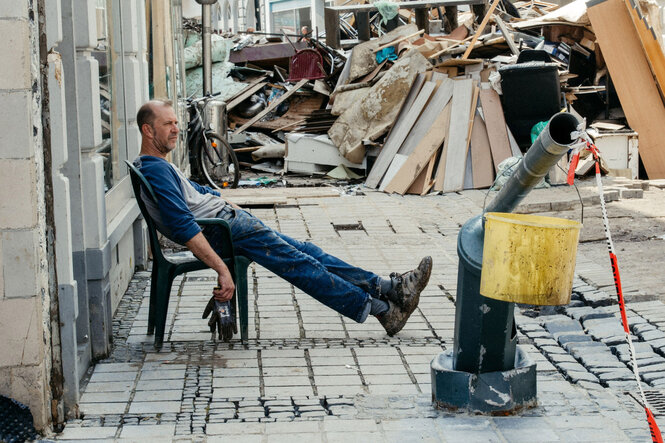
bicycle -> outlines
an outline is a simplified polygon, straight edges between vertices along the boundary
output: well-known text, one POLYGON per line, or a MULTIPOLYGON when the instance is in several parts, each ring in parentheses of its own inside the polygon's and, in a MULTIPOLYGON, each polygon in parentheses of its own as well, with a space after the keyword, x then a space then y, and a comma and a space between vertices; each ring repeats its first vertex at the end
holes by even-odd
POLYGON ((231 188, 237 188, 240 177, 239 164, 235 153, 226 139, 226 131, 225 116, 220 115, 218 107, 208 105, 214 96, 208 95, 197 99, 187 98, 186 103, 189 120, 187 127, 187 143, 193 168, 198 168, 198 175, 203 176, 210 186, 218 189, 231 188))

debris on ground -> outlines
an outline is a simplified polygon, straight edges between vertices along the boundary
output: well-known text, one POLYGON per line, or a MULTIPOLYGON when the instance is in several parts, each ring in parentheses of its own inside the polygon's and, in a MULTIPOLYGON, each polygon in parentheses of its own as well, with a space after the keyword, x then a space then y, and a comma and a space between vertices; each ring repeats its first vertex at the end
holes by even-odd
MULTIPOLYGON (((328 8, 339 17, 339 35, 330 36, 253 33, 213 36, 213 88, 226 102, 230 140, 243 168, 275 173, 284 179, 304 174, 330 181, 349 181, 386 192, 419 194, 489 188, 494 183, 502 161, 520 157, 554 114, 563 110, 577 115, 599 147, 605 171, 613 176, 665 178, 665 151, 659 148, 659 130, 665 122, 665 108, 661 94, 665 76, 665 58, 651 26, 652 18, 637 4, 620 0, 605 0, 590 7, 582 0, 562 6, 540 0, 514 2, 495 0, 485 9, 469 0, 469 7, 451 7, 397 3, 395 10, 357 2, 349 6, 328 8)), ((196 42, 195 28, 186 35, 188 93, 200 91, 200 42, 196 42)), ((549 184, 564 184, 569 161, 565 158, 547 176, 549 184)), ((591 162, 581 160, 576 169, 578 175, 590 174, 591 162)))

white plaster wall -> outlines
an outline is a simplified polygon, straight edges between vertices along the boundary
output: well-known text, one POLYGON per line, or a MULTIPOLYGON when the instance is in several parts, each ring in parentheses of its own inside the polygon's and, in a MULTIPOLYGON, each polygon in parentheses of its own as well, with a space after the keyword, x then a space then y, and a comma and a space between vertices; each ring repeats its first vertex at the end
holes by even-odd
POLYGON ((41 118, 41 92, 36 2, 0 2, 0 59, 4 60, 0 67, 0 95, 3 105, 0 109, 0 143, 0 324, 3 328, 0 343, 0 393, 30 406, 38 430, 48 427, 50 412, 50 394, 49 385, 50 363, 49 305, 44 203, 44 171, 41 118))

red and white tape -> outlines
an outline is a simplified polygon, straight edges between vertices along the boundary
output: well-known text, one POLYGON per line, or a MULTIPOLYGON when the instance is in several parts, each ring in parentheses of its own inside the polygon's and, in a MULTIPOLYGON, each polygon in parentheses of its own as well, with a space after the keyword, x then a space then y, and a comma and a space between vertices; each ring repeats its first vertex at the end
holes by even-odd
POLYGON ((595 163, 595 177, 599 195, 604 229, 607 241, 608 249, 620 311, 623 328, 629 348, 633 371, 645 411, 653 443, 664 443, 660 430, 652 413, 642 387, 640 375, 626 313, 625 302, 622 289, 617 257, 611 235, 603 191, 600 169, 600 161, 599 152, 586 133, 580 133, 581 143, 576 146, 573 151, 568 173, 568 183, 572 185, 574 180, 574 176, 581 149, 585 147, 593 155, 595 163))

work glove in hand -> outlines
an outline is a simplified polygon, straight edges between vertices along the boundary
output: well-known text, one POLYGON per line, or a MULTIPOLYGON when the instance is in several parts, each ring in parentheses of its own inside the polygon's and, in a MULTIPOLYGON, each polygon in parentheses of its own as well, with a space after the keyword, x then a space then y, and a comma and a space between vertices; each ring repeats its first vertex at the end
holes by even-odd
POLYGON ((208 324, 210 331, 213 335, 217 329, 218 339, 226 342, 230 341, 234 333, 237 333, 237 328, 235 320, 235 311, 230 301, 222 302, 216 301, 213 295, 207 304, 203 312, 202 318, 206 318, 211 314, 208 324))

